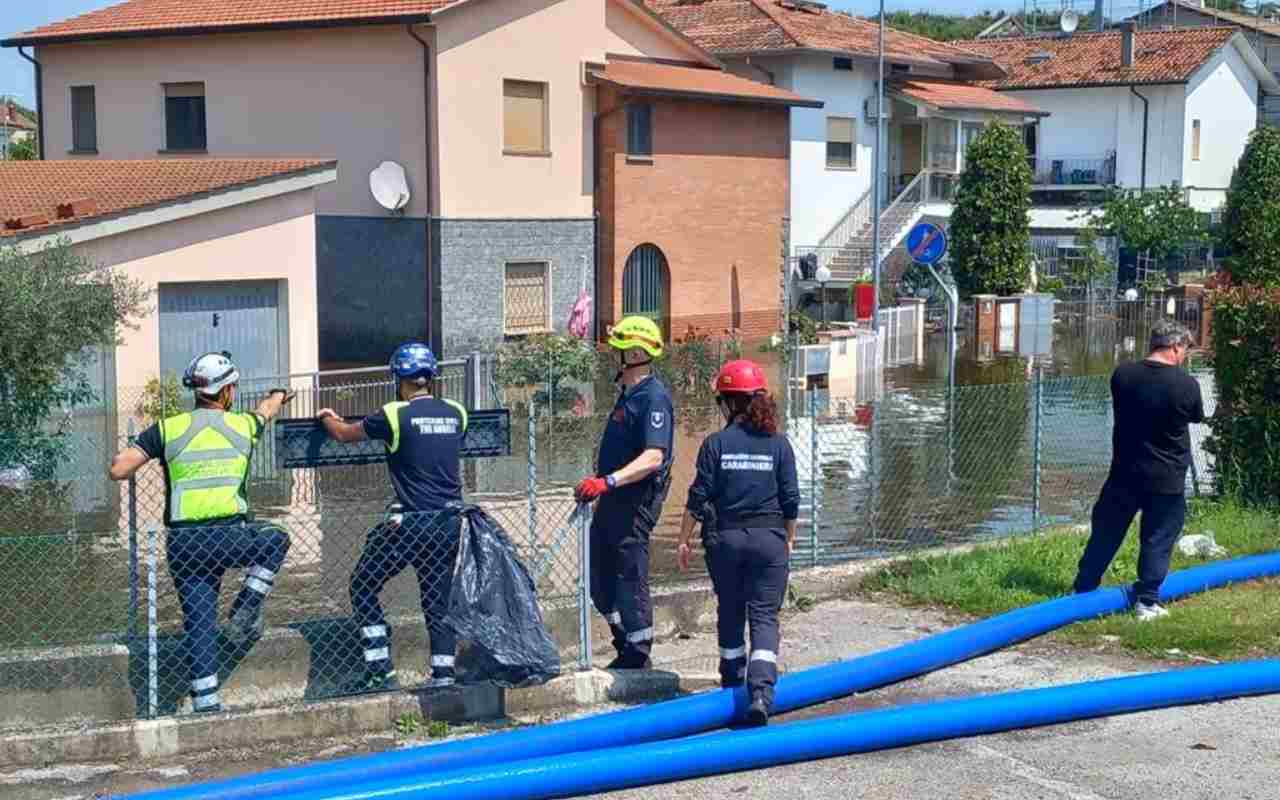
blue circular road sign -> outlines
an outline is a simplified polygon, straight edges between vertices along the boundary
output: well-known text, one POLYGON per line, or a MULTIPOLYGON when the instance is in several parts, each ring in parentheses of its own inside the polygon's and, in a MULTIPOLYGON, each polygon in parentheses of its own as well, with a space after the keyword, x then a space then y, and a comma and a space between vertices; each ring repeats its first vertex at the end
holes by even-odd
POLYGON ((946 236, 942 229, 931 223, 923 222, 914 226, 909 232, 906 239, 906 247, 911 258, 916 263, 928 265, 937 263, 945 255, 947 248, 947 241, 946 236))

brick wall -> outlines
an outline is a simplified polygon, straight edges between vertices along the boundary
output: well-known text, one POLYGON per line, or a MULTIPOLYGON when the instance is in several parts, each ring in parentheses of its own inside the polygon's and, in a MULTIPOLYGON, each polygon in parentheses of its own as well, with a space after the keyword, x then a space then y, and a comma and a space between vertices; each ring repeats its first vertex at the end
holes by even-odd
MULTIPOLYGON (((640 244, 651 243, 663 250, 670 272, 670 289, 665 315, 673 332, 682 333, 690 324, 707 329, 742 328, 749 335, 763 335, 778 329, 781 218, 787 214, 788 185, 789 111, 782 107, 655 98, 646 98, 653 106, 653 157, 647 164, 626 157, 626 111, 607 114, 601 119, 598 206, 601 216, 601 254, 600 315, 605 325, 622 316, 622 277, 628 255, 640 244)), ((601 86, 599 107, 604 111, 621 106, 623 99, 612 89, 601 86)))

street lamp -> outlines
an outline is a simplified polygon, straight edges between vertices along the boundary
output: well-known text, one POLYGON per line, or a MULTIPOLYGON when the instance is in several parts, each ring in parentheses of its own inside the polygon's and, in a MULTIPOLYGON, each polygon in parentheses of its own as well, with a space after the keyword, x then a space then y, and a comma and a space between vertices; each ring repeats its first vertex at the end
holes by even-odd
POLYGON ((819 266, 815 272, 815 277, 820 285, 821 324, 823 329, 825 329, 826 319, 826 300, 825 283, 831 279, 831 272, 829 268, 825 266, 819 266))

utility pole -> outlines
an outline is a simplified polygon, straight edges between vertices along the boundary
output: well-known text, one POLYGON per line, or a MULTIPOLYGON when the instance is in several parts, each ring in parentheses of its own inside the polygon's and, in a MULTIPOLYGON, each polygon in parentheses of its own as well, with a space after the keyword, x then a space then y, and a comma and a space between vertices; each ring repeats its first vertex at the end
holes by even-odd
POLYGON ((873 299, 871 323, 871 330, 876 333, 879 329, 878 315, 880 303, 881 275, 880 242, 880 224, 882 193, 881 173, 882 137, 885 120, 883 109, 885 95, 884 78, 884 45, 885 15, 884 0, 880 0, 878 23, 878 70, 875 139, 873 151, 873 191, 874 195, 873 214, 873 299))

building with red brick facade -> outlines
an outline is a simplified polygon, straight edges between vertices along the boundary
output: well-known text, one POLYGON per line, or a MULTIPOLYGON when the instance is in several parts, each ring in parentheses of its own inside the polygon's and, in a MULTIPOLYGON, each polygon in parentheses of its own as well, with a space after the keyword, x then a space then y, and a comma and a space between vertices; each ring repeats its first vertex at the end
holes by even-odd
POLYGON ((640 61, 614 59, 593 74, 598 86, 596 203, 600 221, 597 295, 602 328, 628 314, 641 313, 658 318, 668 336, 683 334, 690 327, 713 332, 734 327, 750 338, 779 330, 782 223, 788 212, 789 172, 789 109, 794 106, 820 107, 821 103, 714 69, 640 61))

